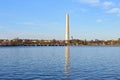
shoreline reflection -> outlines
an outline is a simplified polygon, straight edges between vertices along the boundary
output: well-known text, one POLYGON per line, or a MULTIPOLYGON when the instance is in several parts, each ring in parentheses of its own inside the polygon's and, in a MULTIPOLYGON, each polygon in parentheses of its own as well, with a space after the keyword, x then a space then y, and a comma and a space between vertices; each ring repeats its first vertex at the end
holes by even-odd
POLYGON ((70 75, 70 50, 69 46, 66 46, 65 49, 65 73, 66 77, 69 77, 70 75))

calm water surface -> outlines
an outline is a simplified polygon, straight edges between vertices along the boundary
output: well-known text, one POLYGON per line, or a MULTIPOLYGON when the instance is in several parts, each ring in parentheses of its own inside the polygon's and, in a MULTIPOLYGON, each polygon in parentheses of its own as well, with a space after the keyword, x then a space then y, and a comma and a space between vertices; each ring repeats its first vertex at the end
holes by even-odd
POLYGON ((91 47, 87 46, 89 47, 0 47, 0 80, 120 80, 120 47, 91 47))

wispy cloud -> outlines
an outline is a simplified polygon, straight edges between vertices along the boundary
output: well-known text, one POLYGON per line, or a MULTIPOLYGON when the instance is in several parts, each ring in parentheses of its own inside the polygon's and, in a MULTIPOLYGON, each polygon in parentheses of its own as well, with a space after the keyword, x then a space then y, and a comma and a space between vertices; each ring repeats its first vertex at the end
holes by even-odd
POLYGON ((86 12, 88 10, 84 8, 80 8, 80 12, 86 12))
POLYGON ((79 2, 85 3, 93 5, 99 4, 100 2, 100 0, 79 0, 79 2))
MULTIPOLYGON (((95 7, 103 8, 103 11, 109 13, 113 13, 118 15, 119 14, 120 16, 120 9, 118 3, 116 3, 113 1, 109 1, 95 0, 78 0, 80 4, 81 3, 92 5, 95 5, 95 7)), ((101 22, 101 20, 97 20, 97 22, 101 22)), ((81 11, 86 11, 84 9, 82 10, 81 8, 81 11)))
POLYGON ((118 4, 113 2, 104 2, 103 4, 103 8, 104 7, 106 12, 109 13, 113 13, 119 15, 120 15, 120 9, 118 4))
POLYGON ((0 29, 4 29, 6 27, 4 26, 0 26, 0 29))
POLYGON ((0 26, 0 29, 4 27, 2 26, 0 26))
POLYGON ((104 2, 102 3, 103 7, 107 8, 113 5, 115 3, 111 2, 105 1, 107 2, 104 2))
POLYGON ((6 13, 2 13, 1 11, 0 16, 11 16, 13 14, 6 13))
POLYGON ((79 0, 80 3, 90 4, 91 5, 95 5, 107 8, 115 4, 113 3, 115 2, 110 1, 106 1, 104 2, 100 0, 79 0))
POLYGON ((109 10, 106 12, 111 13, 120 14, 120 8, 113 8, 109 10))
POLYGON ((33 27, 37 26, 41 26, 46 25, 48 24, 43 23, 40 21, 34 21, 28 22, 30 21, 26 21, 24 22, 17 22, 14 24, 25 26, 35 26, 33 27))
POLYGON ((96 22, 99 23, 103 22, 103 20, 101 19, 97 19, 96 22))
POLYGON ((29 26, 35 25, 35 23, 33 22, 19 22, 21 23, 16 23, 16 24, 29 26))

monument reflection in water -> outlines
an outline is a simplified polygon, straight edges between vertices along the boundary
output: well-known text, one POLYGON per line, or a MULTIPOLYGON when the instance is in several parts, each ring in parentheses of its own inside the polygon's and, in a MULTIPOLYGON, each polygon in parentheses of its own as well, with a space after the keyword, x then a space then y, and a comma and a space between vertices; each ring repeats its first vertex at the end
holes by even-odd
POLYGON ((66 46, 65 49, 65 74, 68 78, 70 75, 70 50, 69 46, 66 46))

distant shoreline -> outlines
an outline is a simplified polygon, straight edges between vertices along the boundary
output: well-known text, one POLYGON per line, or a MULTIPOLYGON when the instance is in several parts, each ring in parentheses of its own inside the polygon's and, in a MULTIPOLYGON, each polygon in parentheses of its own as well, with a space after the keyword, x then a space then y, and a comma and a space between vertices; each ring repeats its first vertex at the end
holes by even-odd
POLYGON ((56 39, 50 40, 39 40, 35 39, 37 40, 33 39, 21 39, 17 38, 15 39, 10 40, 6 39, 0 39, 0 46, 120 46, 120 38, 117 40, 97 40, 99 39, 92 40, 88 40, 90 41, 86 40, 72 39, 67 41, 65 40, 54 40, 56 39))
MULTIPOLYGON (((76 47, 88 47, 86 46, 95 47, 120 47, 120 45, 77 45, 79 46, 71 45, 73 46, 69 45, 68 44, 69 47, 73 47, 71 46, 76 47)), ((39 46, 32 45, 28 46, 21 45, 19 46, 20 45, 10 46, 12 45, 6 46, 0 45, 0 47, 39 47, 39 46)), ((60 46, 56 46, 55 44, 55 46, 51 45, 47 46, 46 46, 45 45, 40 47, 44 47, 60 47, 60 46)), ((66 46, 61 46, 62 47, 68 47, 66 46)))

